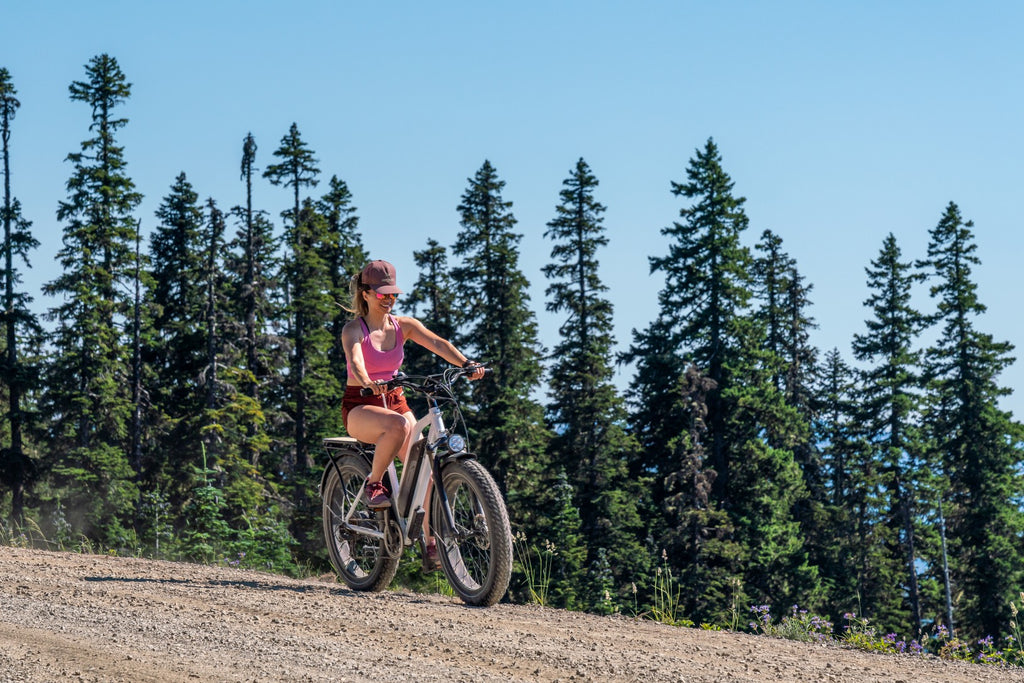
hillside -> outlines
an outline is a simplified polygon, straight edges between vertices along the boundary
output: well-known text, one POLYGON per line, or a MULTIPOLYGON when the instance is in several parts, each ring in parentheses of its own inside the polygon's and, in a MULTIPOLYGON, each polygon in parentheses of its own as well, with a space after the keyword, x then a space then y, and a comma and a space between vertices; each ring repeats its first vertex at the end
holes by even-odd
POLYGON ((1024 673, 920 657, 883 655, 741 634, 684 629, 619 617, 604 617, 528 606, 502 605, 487 609, 469 608, 453 599, 400 592, 361 595, 329 580, 299 580, 226 568, 1 547, 0 552, 0 681, 306 681, 781 681, 920 681, 965 682, 1024 681, 1024 673))

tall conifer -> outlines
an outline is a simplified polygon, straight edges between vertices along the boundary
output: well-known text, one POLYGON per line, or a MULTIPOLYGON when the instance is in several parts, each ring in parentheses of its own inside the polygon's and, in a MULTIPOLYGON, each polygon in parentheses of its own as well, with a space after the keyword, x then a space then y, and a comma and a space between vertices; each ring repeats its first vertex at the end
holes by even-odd
POLYGON ((131 413, 128 348, 120 334, 131 305, 130 286, 135 264, 134 248, 137 225, 131 214, 142 200, 127 174, 123 148, 117 144, 116 134, 128 121, 115 116, 115 109, 130 96, 131 88, 115 59, 106 54, 95 57, 86 65, 87 80, 71 83, 70 98, 90 105, 93 137, 82 143, 82 151, 67 155, 74 168, 66 187, 70 196, 59 204, 56 218, 64 223, 63 246, 56 256, 63 273, 43 287, 46 294, 62 298, 62 303, 49 310, 47 316, 58 323, 50 341, 54 356, 48 368, 46 406, 54 420, 50 434, 54 472, 68 493, 63 501, 84 532, 115 539, 136 498, 133 474, 127 460, 127 426, 131 413))
POLYGON ((911 264, 901 260, 902 254, 893 235, 888 234, 878 258, 866 270, 871 294, 865 304, 874 316, 866 321, 867 333, 856 335, 853 344, 855 359, 871 364, 864 373, 859 400, 863 410, 861 420, 865 427, 886 499, 882 502, 887 538, 877 537, 891 547, 891 561, 902 565, 902 581, 905 597, 893 593, 890 587, 876 586, 877 593, 862 596, 866 616, 891 628, 919 636, 922 625, 922 598, 919 579, 920 527, 917 519, 924 475, 922 442, 918 426, 920 415, 920 353, 913 346, 924 325, 924 316, 911 305, 912 286, 921 278, 911 271, 911 264))
MULTIPOLYGON (((241 352, 237 367, 244 393, 249 398, 251 419, 245 427, 248 436, 243 445, 246 459, 255 467, 259 466, 270 445, 270 424, 276 423, 268 396, 278 394, 272 389, 279 384, 285 353, 283 341, 273 333, 272 322, 276 320, 280 309, 278 241, 273 234, 273 226, 264 212, 253 208, 253 180, 257 147, 255 140, 250 132, 243 141, 240 178, 245 182, 245 206, 234 206, 232 212, 238 224, 237 234, 228 243, 223 265, 226 271, 233 275, 226 282, 229 289, 227 300, 231 312, 224 321, 225 335, 241 352)), ((277 471, 272 463, 267 471, 277 471)))
POLYGON ((784 391, 785 387, 786 323, 786 316, 788 292, 788 275, 795 262, 782 250, 782 238, 769 230, 764 230, 757 245, 760 254, 754 261, 754 273, 756 277, 755 290, 761 302, 753 317, 763 326, 765 333, 765 348, 778 359, 778 364, 772 369, 772 380, 777 390, 784 391))
POLYGON ((826 597, 828 614, 835 624, 848 612, 860 613, 862 604, 869 604, 886 585, 897 581, 891 571, 892 564, 884 544, 876 535, 887 530, 877 512, 883 501, 879 494, 882 489, 878 469, 860 423, 862 416, 857 399, 858 389, 857 374, 843 359, 838 349, 833 349, 825 355, 816 389, 815 414, 812 434, 820 452, 824 493, 822 514, 832 542, 823 542, 817 549, 816 556, 823 580, 830 588, 826 597))
POLYGON ((292 420, 292 457, 294 469, 302 474, 309 469, 309 428, 306 408, 308 400, 306 377, 309 345, 306 335, 315 331, 316 322, 308 317, 309 306, 318 304, 298 300, 311 291, 312 281, 302 279, 316 270, 316 277, 324 278, 322 264, 315 264, 307 259, 321 260, 323 245, 306 233, 317 226, 312 207, 303 216, 302 209, 302 188, 317 186, 319 172, 318 161, 301 136, 297 124, 293 123, 274 154, 281 162, 267 166, 263 175, 273 184, 291 188, 293 192, 293 208, 282 212, 282 217, 291 224, 285 239, 287 250, 283 271, 288 315, 287 336, 292 345, 291 372, 287 401, 292 420))
POLYGON ((252 184, 257 146, 251 132, 244 138, 241 165, 241 178, 246 184, 246 202, 244 207, 236 207, 235 213, 242 217, 242 229, 238 241, 242 248, 241 259, 243 282, 239 298, 242 302, 242 309, 244 317, 244 335, 242 345, 244 349, 245 367, 252 375, 246 390, 251 399, 258 400, 259 388, 256 379, 260 374, 257 350, 258 318, 260 295, 265 289, 258 284, 258 271, 261 265, 258 256, 261 237, 267 238, 258 231, 256 222, 258 217, 253 208, 252 184))
POLYGON ((735 526, 727 514, 712 498, 711 491, 716 474, 708 465, 704 439, 707 429, 707 394, 717 386, 691 363, 679 381, 680 405, 686 420, 683 431, 669 445, 675 459, 674 469, 664 477, 665 495, 661 512, 663 523, 654 527, 665 561, 671 560, 678 569, 683 611, 692 618, 707 618, 724 614, 724 606, 743 597, 742 585, 739 574, 743 551, 735 537, 735 526))
MULTIPOLYGON (((625 590, 643 558, 640 516, 637 508, 638 482, 629 476, 630 465, 639 450, 638 443, 625 430, 626 415, 612 381, 612 305, 605 297, 606 288, 599 275, 598 251, 608 243, 602 223, 605 207, 593 197, 598 181, 581 157, 564 182, 555 216, 544 235, 553 241, 550 263, 542 269, 549 281, 547 311, 563 315, 559 343, 554 350, 549 383, 551 399, 547 414, 555 436, 550 447, 556 462, 569 476, 575 505, 579 510, 584 544, 588 552, 587 566, 596 562, 601 548, 612 570, 615 584, 625 590)), ((600 592, 584 591, 595 603, 605 598, 600 592)))
POLYGON ((490 468, 509 499, 512 517, 521 522, 526 509, 523 498, 535 494, 543 467, 544 452, 549 436, 543 420, 543 410, 531 394, 541 378, 541 347, 538 341, 535 316, 529 307, 528 282, 518 265, 521 234, 514 232, 516 220, 502 194, 504 184, 489 161, 485 161, 469 183, 458 207, 461 228, 452 252, 462 260, 452 271, 464 309, 468 311, 459 340, 469 357, 488 364, 494 373, 473 385, 473 399, 478 409, 470 421, 470 427, 477 432, 473 447, 490 468))
POLYGON ((155 378, 150 394, 153 405, 167 420, 164 439, 156 446, 152 466, 166 470, 172 481, 183 483, 200 456, 199 420, 204 408, 204 396, 199 387, 199 379, 206 362, 205 320, 206 316, 205 266, 204 219, 197 193, 182 171, 155 213, 159 223, 152 233, 149 256, 152 282, 151 299, 155 309, 152 322, 153 340, 146 345, 144 359, 154 372, 155 378))
MULTIPOLYGON (((764 330, 751 316, 753 258, 739 238, 749 223, 743 209, 744 199, 733 194, 733 182, 723 169, 717 146, 710 139, 687 167, 687 183, 672 183, 673 193, 694 201, 679 212, 682 220, 661 231, 672 239, 667 256, 650 258, 651 270, 665 273, 665 287, 659 294, 660 314, 649 329, 638 333, 625 359, 637 361, 637 376, 629 390, 648 468, 658 475, 652 499, 666 499, 668 481, 690 481, 695 470, 685 449, 696 447, 686 429, 688 408, 683 389, 683 368, 692 362, 708 380, 706 432, 699 447, 707 443, 707 466, 715 475, 710 477, 712 506, 728 514, 737 546, 718 546, 723 556, 703 560, 718 568, 703 619, 725 614, 738 593, 755 600, 797 598, 817 589, 814 568, 809 566, 793 510, 807 497, 791 447, 806 434, 794 411, 786 405, 771 378, 778 368, 778 357, 765 349, 764 330), (733 574, 746 564, 743 577, 733 574)), ((667 558, 675 567, 690 561, 692 556, 679 554, 667 558)), ((674 520, 687 519, 687 511, 676 509, 674 520)))
MULTIPOLYGON (((343 392, 344 379, 347 375, 346 360, 341 340, 341 330, 350 318, 350 313, 343 307, 348 305, 350 280, 370 259, 363 244, 356 207, 352 203, 352 195, 346 183, 334 175, 328 182, 329 190, 317 203, 317 209, 325 218, 329 238, 324 245, 325 268, 329 278, 329 294, 335 303, 329 324, 329 332, 332 340, 329 354, 331 375, 338 381, 338 389, 343 392)), ((336 403, 340 406, 341 396, 337 395, 336 403)), ((340 420, 335 429, 341 430, 340 420)), ((335 414, 340 418, 340 411, 335 414)))
POLYGON ((653 404, 672 402, 648 400, 653 396, 672 396, 686 364, 693 361, 718 388, 708 395, 709 465, 718 473, 714 483, 715 497, 725 502, 729 491, 730 465, 725 430, 726 412, 721 407, 721 390, 727 385, 726 362, 729 353, 739 346, 739 332, 734 323, 747 308, 752 294, 750 277, 753 259, 740 241, 740 234, 747 228, 748 219, 742 208, 746 198, 733 196, 733 182, 722 167, 720 152, 711 138, 687 167, 687 183, 672 182, 672 194, 694 200, 694 205, 680 209, 681 220, 660 231, 670 239, 668 254, 649 258, 651 271, 664 273, 665 285, 658 295, 660 315, 648 330, 634 331, 635 341, 625 359, 637 361, 637 375, 630 391, 630 399, 637 408, 633 420, 651 426, 640 430, 648 465, 665 474, 672 465, 659 463, 659 458, 670 459, 664 445, 679 434, 683 419, 653 404), (657 433, 666 427, 670 433, 657 433))
POLYGON ((20 203, 12 194, 10 159, 11 124, 20 105, 9 71, 0 67, 0 131, 2 135, 3 177, 3 205, 0 209, 3 227, 3 309, 0 313, 4 342, 0 364, 0 380, 6 389, 7 406, 4 417, 9 441, 0 448, 0 481, 11 490, 11 519, 20 524, 24 517, 24 497, 34 469, 33 462, 26 452, 25 431, 27 425, 26 394, 34 387, 30 377, 35 375, 26 357, 26 350, 37 349, 41 331, 36 318, 29 308, 32 298, 18 287, 22 279, 16 265, 16 258, 28 265, 28 254, 40 244, 30 233, 31 223, 22 217, 20 203))
POLYGON ((287 134, 282 137, 279 148, 272 154, 280 159, 280 163, 272 164, 265 169, 263 176, 273 184, 291 188, 293 192, 293 208, 282 212, 282 216, 292 223, 293 228, 297 228, 303 187, 315 187, 319 182, 318 178, 320 171, 317 166, 319 162, 302 138, 296 123, 293 122, 287 134))
POLYGON ((1011 392, 998 384, 998 374, 1012 363, 1012 346, 976 329, 975 322, 987 310, 977 296, 977 286, 972 277, 972 267, 979 265, 971 220, 964 222, 957 204, 950 202, 936 227, 930 231, 927 259, 919 263, 933 282, 929 292, 938 304, 931 324, 941 326, 934 345, 927 350, 926 363, 931 397, 926 423, 943 470, 948 477, 949 536, 954 549, 954 579, 962 600, 963 628, 976 638, 1001 632, 1010 617, 1007 606, 1020 587, 1022 555, 1018 540, 1024 530, 1024 521, 1018 504, 1022 493, 1019 475, 1024 455, 1016 445, 1023 438, 1020 424, 998 406, 998 400, 1011 392))
POLYGON ((336 314, 335 293, 323 285, 331 281, 327 258, 336 251, 337 235, 331 232, 326 218, 316 210, 313 202, 308 199, 303 202, 297 230, 290 233, 288 241, 291 254, 285 269, 286 279, 292 287, 288 315, 292 323, 293 354, 287 383, 294 426, 296 463, 301 472, 311 467, 311 445, 317 442, 318 435, 337 432, 340 427, 341 378, 332 372, 330 352, 332 347, 330 324, 336 314))
POLYGON ((810 425, 813 419, 813 384, 817 351, 809 344, 809 332, 815 325, 808 315, 810 286, 805 284, 794 260, 784 251, 781 237, 765 229, 757 246, 758 254, 754 262, 754 291, 759 295, 752 318, 764 329, 765 338, 764 349, 769 353, 763 356, 770 372, 774 392, 780 395, 792 413, 793 423, 781 442, 776 444, 791 450, 803 476, 808 495, 799 501, 794 512, 799 523, 813 564, 821 563, 826 552, 825 547, 831 543, 832 533, 825 511, 825 492, 819 452, 812 437, 810 425))

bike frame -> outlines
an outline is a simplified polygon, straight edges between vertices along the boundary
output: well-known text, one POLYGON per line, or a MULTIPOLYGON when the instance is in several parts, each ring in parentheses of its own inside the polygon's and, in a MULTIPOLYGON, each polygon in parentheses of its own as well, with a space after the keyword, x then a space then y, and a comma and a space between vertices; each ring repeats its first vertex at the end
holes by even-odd
MULTIPOLYGON (((432 480, 439 475, 439 465, 436 459, 437 449, 446 443, 448 435, 441 410, 434 396, 427 396, 429 410, 413 426, 413 434, 418 437, 409 447, 400 477, 394 462, 388 464, 387 475, 392 493, 392 513, 401 533, 403 546, 411 546, 422 535, 422 522, 426 512, 423 506, 432 480), (428 430, 426 436, 422 436, 424 429, 428 430)), ((373 447, 350 437, 336 437, 323 440, 330 456, 330 467, 337 467, 337 460, 345 454, 358 454, 372 462, 373 447)), ((379 539, 385 538, 385 532, 351 524, 352 514, 365 493, 361 490, 344 514, 343 522, 346 529, 358 534, 379 539)), ((455 526, 443 487, 437 487, 436 495, 441 496, 442 507, 450 529, 455 526)), ((325 468, 321 489, 329 471, 325 468)))

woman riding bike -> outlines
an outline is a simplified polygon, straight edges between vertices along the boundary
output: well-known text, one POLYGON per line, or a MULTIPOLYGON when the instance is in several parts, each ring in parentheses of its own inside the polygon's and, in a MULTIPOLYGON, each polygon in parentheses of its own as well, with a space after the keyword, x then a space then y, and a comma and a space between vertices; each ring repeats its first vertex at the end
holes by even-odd
MULTIPOLYGON (((453 344, 430 331, 413 317, 392 315, 397 296, 403 292, 397 287, 395 267, 387 261, 373 260, 350 280, 351 307, 347 309, 356 316, 342 329, 342 340, 347 362, 347 383, 342 405, 343 423, 349 435, 363 442, 375 445, 372 467, 364 490, 369 508, 386 508, 392 504, 382 480, 389 464, 397 458, 404 462, 414 436, 413 430, 416 420, 404 397, 402 387, 387 391, 384 385, 400 368, 404 359, 403 343, 407 339, 415 342, 456 366, 465 367, 472 364, 453 344), (368 397, 361 394, 364 388, 372 392, 368 397)), ((424 569, 435 570, 440 567, 434 540, 429 531, 429 519, 424 519, 424 569)), ((475 380, 485 376, 482 364, 469 378, 475 380)))

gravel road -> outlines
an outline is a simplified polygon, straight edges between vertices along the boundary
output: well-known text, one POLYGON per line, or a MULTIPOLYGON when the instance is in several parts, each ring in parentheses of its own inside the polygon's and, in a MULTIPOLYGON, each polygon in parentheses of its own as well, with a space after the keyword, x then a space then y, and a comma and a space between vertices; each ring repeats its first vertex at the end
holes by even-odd
POLYGON ((147 560, 0 547, 0 682, 119 681, 129 682, 220 681, 629 681, 744 682, 778 681, 969 682, 1023 681, 1024 672, 943 661, 929 657, 884 655, 742 634, 669 627, 652 621, 598 616, 537 607, 500 604, 491 608, 470 608, 452 598, 403 592, 355 593, 330 578, 297 580, 249 571, 147 560))

